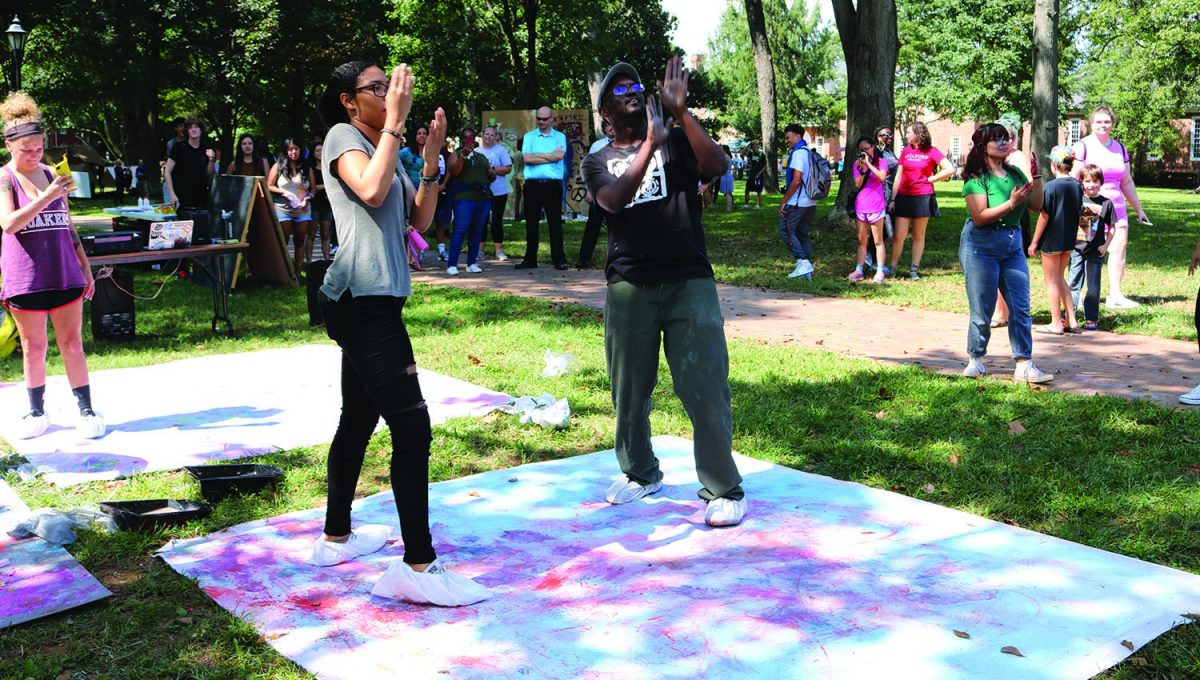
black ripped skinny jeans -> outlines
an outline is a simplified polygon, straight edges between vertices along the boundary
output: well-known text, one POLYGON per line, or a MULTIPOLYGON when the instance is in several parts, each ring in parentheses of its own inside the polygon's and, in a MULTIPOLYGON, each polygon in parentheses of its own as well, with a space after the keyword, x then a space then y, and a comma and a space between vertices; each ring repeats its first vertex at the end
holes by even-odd
POLYGON ((432 427, 417 377, 413 348, 401 315, 406 298, 386 296, 353 297, 348 291, 336 302, 320 294, 320 303, 329 336, 342 348, 341 385, 343 411, 327 459, 328 491, 325 532, 329 536, 345 535, 351 531, 351 505, 369 441, 381 415, 390 430, 392 441, 390 478, 405 549, 404 561, 411 564, 430 563, 436 558, 429 529, 428 506, 428 470, 432 427))

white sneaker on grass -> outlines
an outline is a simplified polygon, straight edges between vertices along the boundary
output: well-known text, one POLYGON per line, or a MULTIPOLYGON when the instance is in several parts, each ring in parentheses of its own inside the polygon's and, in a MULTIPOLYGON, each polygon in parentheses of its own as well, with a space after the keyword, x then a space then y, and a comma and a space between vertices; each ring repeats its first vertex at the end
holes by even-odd
POLYGON ((491 598, 492 593, 489 589, 464 576, 445 569, 438 559, 421 572, 417 572, 404 562, 396 562, 381 576, 371 591, 372 595, 407 601, 420 604, 431 604, 449 607, 469 605, 491 598))
POLYGON ((1017 362, 1013 377, 1014 382, 1023 382, 1034 384, 1047 383, 1053 381, 1054 376, 1042 371, 1034 364, 1032 360, 1017 362))
POLYGON ((739 525, 744 519, 747 507, 747 503, 744 498, 736 500, 722 497, 713 500, 708 503, 705 514, 705 522, 710 526, 719 527, 739 525))
POLYGON ((503 249, 496 251, 495 259, 498 261, 507 261, 509 258, 503 249))
POLYGON ((484 270, 477 265, 473 264, 467 267, 466 271, 469 273, 482 273, 484 270))
POLYGON ((981 358, 971 357, 963 371, 963 376, 970 378, 979 378, 987 375, 988 371, 986 366, 981 358))
POLYGON ((30 439, 40 436, 46 432, 49 426, 48 417, 43 413, 36 414, 32 411, 22 417, 18 427, 18 438, 23 439, 30 439))
POLYGON ((815 268, 809 260, 801 258, 797 260, 796 267, 788 276, 790 278, 796 278, 814 273, 813 272, 815 268))
POLYGON ((1189 392, 1179 396, 1177 400, 1181 403, 1189 405, 1200 405, 1200 385, 1197 386, 1189 392))
POLYGON ((1133 309, 1141 306, 1140 303, 1130 299, 1121 294, 1109 295, 1106 300, 1106 306, 1115 309, 1133 309))
POLYGON ((81 436, 92 439, 103 437, 106 432, 106 424, 101 415, 89 409, 87 413, 81 415, 76 427, 77 433, 81 436))
POLYGON ((374 553, 382 549, 392 532, 391 527, 386 525, 370 525, 362 525, 352 532, 347 540, 343 542, 327 541, 323 535, 316 540, 308 562, 316 566, 331 566, 352 560, 358 557, 374 553))
POLYGON ((644 485, 627 477, 622 477, 614 482, 605 493, 605 500, 609 503, 615 505, 625 504, 639 499, 647 495, 655 493, 660 490, 662 486, 661 482, 655 482, 648 485, 644 485))

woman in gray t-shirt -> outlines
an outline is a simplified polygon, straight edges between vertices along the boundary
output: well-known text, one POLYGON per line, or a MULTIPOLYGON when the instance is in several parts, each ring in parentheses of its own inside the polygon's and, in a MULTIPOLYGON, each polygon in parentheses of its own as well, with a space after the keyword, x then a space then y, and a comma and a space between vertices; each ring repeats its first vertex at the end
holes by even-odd
MULTIPOLYGON (((328 497, 324 535, 317 539, 308 562, 326 567, 382 550, 392 530, 388 525, 363 525, 351 531, 351 505, 368 442, 381 415, 389 427, 393 446, 390 475, 404 546, 404 557, 381 576, 372 594, 446 606, 473 604, 490 596, 488 589, 443 567, 433 548, 428 515, 428 466, 432 426, 419 384, 413 350, 401 313, 412 290, 404 240, 408 223, 422 232, 429 227, 437 200, 437 175, 422 175, 408 216, 410 184, 402 179, 398 156, 401 133, 412 102, 413 75, 405 64, 395 68, 389 78, 380 68, 363 62, 350 62, 336 68, 318 107, 323 120, 332 126, 325 138, 322 162, 325 187, 338 229, 340 246, 320 289, 321 308, 328 334, 342 349, 342 414, 327 457, 328 497)), ((440 108, 430 126, 424 167, 434 169, 445 135, 445 114, 440 108)))

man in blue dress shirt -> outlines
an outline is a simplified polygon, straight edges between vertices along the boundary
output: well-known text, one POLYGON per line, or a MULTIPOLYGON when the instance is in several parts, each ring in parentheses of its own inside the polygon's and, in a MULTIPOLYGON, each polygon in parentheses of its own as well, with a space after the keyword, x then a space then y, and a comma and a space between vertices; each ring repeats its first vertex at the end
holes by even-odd
POLYGON ((568 268, 563 242, 561 205, 563 196, 564 158, 567 146, 567 140, 564 134, 552 128, 554 114, 547 106, 536 110, 537 128, 524 135, 521 148, 524 159, 524 194, 526 229, 526 250, 522 262, 516 265, 516 269, 536 268, 541 216, 544 211, 548 223, 552 260, 556 269, 563 270, 568 268))

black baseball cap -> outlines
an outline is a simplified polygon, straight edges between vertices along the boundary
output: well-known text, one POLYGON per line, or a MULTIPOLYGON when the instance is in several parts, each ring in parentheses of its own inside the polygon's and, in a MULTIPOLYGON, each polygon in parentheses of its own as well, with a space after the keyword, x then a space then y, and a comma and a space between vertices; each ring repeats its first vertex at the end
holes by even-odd
POLYGON ((621 76, 626 76, 640 83, 641 79, 634 67, 627 63, 623 62, 619 62, 611 67, 601 82, 595 103, 597 111, 601 108, 602 101, 605 96, 611 87, 614 80, 621 76))

